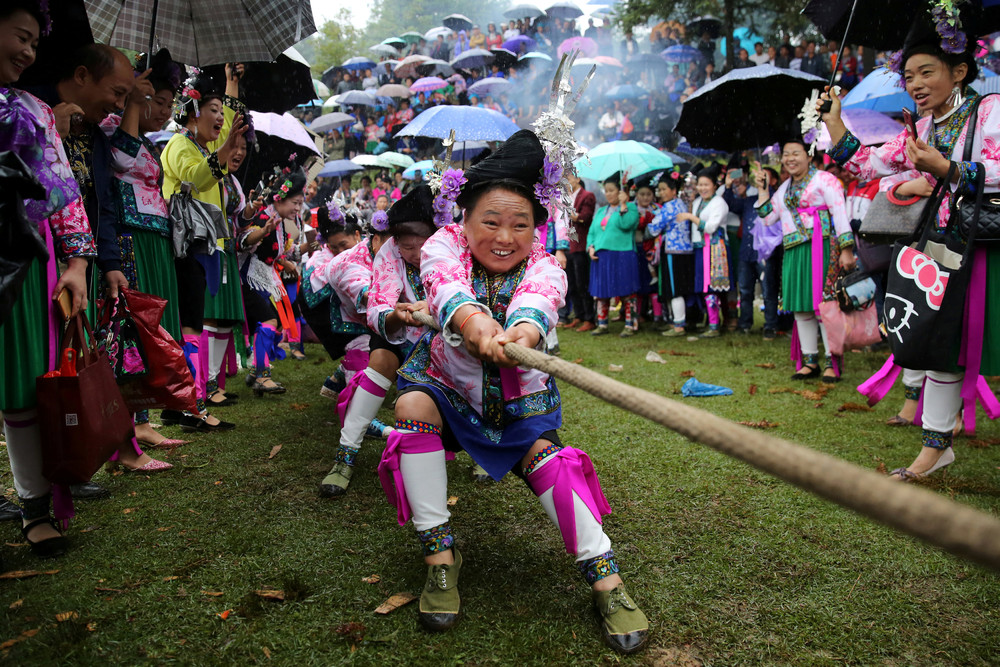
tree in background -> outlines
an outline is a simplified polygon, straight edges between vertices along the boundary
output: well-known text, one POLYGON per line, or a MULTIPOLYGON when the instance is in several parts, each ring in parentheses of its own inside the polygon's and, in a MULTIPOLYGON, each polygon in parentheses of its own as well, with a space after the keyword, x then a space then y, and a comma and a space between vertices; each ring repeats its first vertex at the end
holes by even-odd
MULTIPOLYGON (((722 33, 728 44, 733 44, 733 32, 735 28, 745 26, 760 34, 775 33, 779 28, 786 34, 814 30, 809 22, 800 12, 805 4, 804 0, 624 0, 618 7, 616 17, 618 23, 625 29, 646 23, 651 18, 659 17, 665 20, 675 19, 683 22, 700 15, 709 14, 720 18, 723 24, 722 33)), ((735 53, 738 49, 730 48, 727 52, 727 70, 732 68, 736 58, 735 53)), ((688 35, 689 39, 697 41, 699 35, 688 35)))
POLYGON ((312 71, 317 77, 329 67, 340 64, 354 55, 368 55, 366 49, 362 49, 361 32, 353 26, 350 11, 341 7, 334 20, 327 20, 319 29, 317 33, 295 46, 311 66, 312 71))

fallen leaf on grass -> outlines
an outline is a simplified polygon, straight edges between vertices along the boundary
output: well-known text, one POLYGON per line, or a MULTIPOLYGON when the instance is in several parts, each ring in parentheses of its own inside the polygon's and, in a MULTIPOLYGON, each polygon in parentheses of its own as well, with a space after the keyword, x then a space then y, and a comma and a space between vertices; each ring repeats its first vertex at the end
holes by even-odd
POLYGON ((623 371, 623 366, 621 365, 613 364, 609 364, 608 367, 608 371, 611 372, 619 372, 623 371))
POLYGON ((224 593, 219 591, 207 591, 203 590, 199 592, 205 596, 220 597, 224 595, 224 593))
POLYGON ((266 647, 262 647, 262 651, 267 658, 270 659, 272 658, 270 650, 266 647))
POLYGON ((281 602, 285 601, 285 594, 283 590, 275 589, 260 589, 254 591, 256 595, 262 598, 281 602))
POLYGON ((791 388, 785 387, 775 387, 768 390, 768 393, 772 394, 787 393, 798 393, 797 391, 791 388))
POLYGON ((217 612, 217 616, 221 619, 224 620, 228 619, 228 618, 232 612, 232 609, 227 609, 222 612, 218 613, 217 612))
POLYGON ((133 512, 137 508, 126 508, 123 510, 123 514, 128 514, 133 512))
POLYGON ((682 377, 686 377, 688 378, 695 377, 696 373, 695 371, 691 370, 685 370, 680 373, 681 378, 682 377))
POLYGON ((749 388, 749 394, 752 396, 757 394, 758 388, 756 384, 751 384, 749 388))
POLYGON ((173 528, 173 526, 168 526, 170 527, 161 527, 157 528, 157 531, 160 532, 165 532, 173 528))
POLYGON ((982 449, 987 448, 993 445, 1000 444, 1000 439, 968 439, 967 442, 968 446, 972 448, 982 449))
POLYGON ((409 592, 402 592, 393 595, 375 609, 375 613, 385 615, 417 599, 417 596, 409 592))
POLYGON ((822 390, 811 391, 813 390, 804 390, 797 392, 799 395, 809 400, 818 401, 823 399, 828 391, 820 389, 822 390))
POLYGON ((343 637, 353 645, 359 643, 363 640, 366 631, 366 627, 363 623, 351 622, 339 626, 334 629, 335 633, 343 637))
POLYGON ((70 620, 79 619, 79 614, 75 611, 69 611, 67 612, 57 613, 55 617, 57 621, 61 623, 70 620))
POLYGON ((644 359, 648 362, 666 364, 666 360, 665 360, 656 352, 652 351, 648 351, 644 359))
POLYGON ((761 368, 768 369, 772 369, 776 368, 776 364, 769 362, 765 363, 762 363, 756 364, 756 367, 761 368))
POLYGON ((454 506, 457 504, 458 500, 458 496, 450 496, 447 501, 447 505, 450 506, 454 506))
POLYGON ((874 410, 869 406, 855 403, 847 402, 849 403, 845 403, 838 408, 838 412, 870 412, 874 410))
POLYGON ((28 546, 28 542, 15 543, 5 542, 5 546, 13 548, 22 548, 28 546))
POLYGON ((126 592, 122 589, 118 589, 102 587, 96 587, 94 592, 102 592, 121 593, 126 592))
POLYGON ((576 358, 573 363, 578 364, 582 364, 584 360, 582 359, 584 358, 576 358))
POLYGON ((767 420, 762 420, 760 421, 741 421, 737 422, 738 424, 749 427, 754 428, 760 428, 764 429, 775 428, 781 425, 776 422, 771 422, 767 420))
POLYGON ((39 632, 39 628, 24 630, 19 636, 12 639, 7 640, 0 644, 0 649, 5 651, 18 643, 27 639, 35 635, 39 632))
POLYGON ((93 621, 87 623, 86 628, 89 632, 95 632, 97 628, 97 622, 93 621))
POLYGON ((180 576, 176 575, 172 575, 168 576, 165 576, 162 580, 166 582, 175 580, 180 579, 180 576))
POLYGON ((363 577, 362 579, 363 583, 372 584, 378 583, 381 579, 380 575, 376 574, 367 577, 363 577))
MULTIPOLYGON (((665 352, 671 356, 678 356, 693 357, 698 356, 693 353, 673 350, 669 350, 665 352)), ((661 355, 664 352, 664 351, 661 351, 661 355)))
POLYGON ((18 608, 22 606, 24 601, 24 599, 18 599, 13 602, 9 605, 9 609, 13 610, 18 608))
POLYGON ((268 456, 268 459, 273 459, 278 453, 281 449, 283 445, 280 444, 273 446, 268 456))
POLYGON ((43 575, 52 575, 57 573, 61 570, 38 571, 34 570, 13 570, 0 574, 0 579, 23 579, 43 575))
POLYGON ((219 485, 223 484, 223 482, 222 480, 218 480, 214 482, 214 485, 219 485))
POLYGON ((880 474, 887 475, 888 471, 887 467, 884 462, 880 461, 876 468, 876 472, 880 474))
POLYGON ((78 531, 81 533, 85 533, 93 531, 98 529, 99 528, 94 526, 90 526, 78 531))
POLYGON ((302 411, 306 410, 310 405, 306 403, 292 403, 290 406, 292 410, 298 411, 302 411))

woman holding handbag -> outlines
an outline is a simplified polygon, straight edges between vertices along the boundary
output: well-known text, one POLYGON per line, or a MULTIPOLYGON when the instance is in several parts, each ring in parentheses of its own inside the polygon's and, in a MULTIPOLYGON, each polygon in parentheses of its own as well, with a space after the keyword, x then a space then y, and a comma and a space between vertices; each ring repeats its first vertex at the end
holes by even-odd
POLYGON ((64 289, 69 295, 72 316, 84 310, 87 304, 86 274, 88 259, 97 253, 80 193, 55 126, 53 111, 36 97, 12 87, 24 69, 33 63, 39 35, 50 28, 48 13, 32 0, 11 0, 0 7, 0 152, 13 151, 44 186, 44 199, 23 199, 27 220, 36 227, 48 246, 49 262, 33 259, 9 314, 0 326, 0 356, 4 361, 0 384, 0 408, 3 412, 8 457, 21 508, 23 536, 38 557, 57 557, 66 551, 66 540, 50 516, 51 484, 42 474, 41 445, 35 385, 35 378, 57 367, 60 327, 54 302, 64 289), (57 277, 57 259, 67 262, 67 268, 57 277))
MULTIPOLYGON (((962 209, 955 209, 962 199, 974 201, 977 194, 997 192, 1000 179, 1000 105, 995 97, 981 98, 968 84, 976 79, 977 67, 973 54, 977 42, 961 32, 947 39, 937 33, 929 14, 915 24, 902 51, 894 55, 890 64, 900 73, 922 119, 879 148, 865 148, 843 123, 839 98, 827 95, 832 107, 822 115, 834 145, 829 155, 863 179, 882 177, 882 191, 896 186, 899 197, 934 195, 933 185, 942 184, 940 206, 929 214, 922 240, 934 229, 938 239, 951 239, 962 247, 969 241, 958 228, 962 209)), ((990 407, 996 401, 978 376, 1000 374, 1000 310, 984 297, 987 290, 1000 291, 1000 247, 981 245, 983 227, 979 227, 969 258, 970 275, 968 293, 948 289, 934 266, 938 280, 926 286, 927 302, 936 311, 955 306, 961 314, 964 296, 970 309, 984 318, 976 327, 966 323, 957 329, 954 340, 941 340, 936 335, 935 346, 950 358, 948 370, 928 369, 923 391, 923 448, 910 466, 892 471, 892 477, 904 481, 915 481, 954 462, 952 435, 960 407, 974 414, 977 397, 990 407)), ((963 4, 960 25, 975 25, 977 20, 972 9, 963 4)), ((899 270, 898 261, 890 269, 890 281, 899 270)), ((892 307, 887 296, 886 316, 892 307)))
MULTIPOLYGON (((191 183, 193 199, 226 211, 226 189, 222 182, 228 173, 228 163, 240 137, 247 132, 248 126, 238 112, 238 79, 233 74, 233 65, 226 65, 228 87, 224 96, 208 76, 196 75, 182 85, 176 116, 184 128, 169 141, 161 156, 163 168, 163 197, 168 200, 181 189, 181 183, 191 183)), ((221 421, 208 413, 205 403, 207 397, 205 373, 201 373, 200 348, 208 294, 221 293, 224 275, 226 284, 235 282, 235 274, 229 272, 230 262, 223 249, 210 255, 189 253, 186 257, 176 259, 180 316, 185 349, 196 378, 199 414, 180 417, 181 426, 186 430, 197 431, 230 430, 235 424, 221 421)))

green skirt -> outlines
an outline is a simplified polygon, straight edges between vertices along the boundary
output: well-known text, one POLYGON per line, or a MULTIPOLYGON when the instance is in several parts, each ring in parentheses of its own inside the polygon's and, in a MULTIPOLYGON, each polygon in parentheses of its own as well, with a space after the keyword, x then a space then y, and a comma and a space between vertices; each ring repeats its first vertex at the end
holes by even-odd
MULTIPOLYGON (((782 309, 791 312, 813 312, 817 305, 813 303, 812 286, 813 282, 812 267, 812 248, 811 240, 784 250, 782 273, 782 309)), ((829 266, 830 254, 828 244, 824 243, 824 268, 823 275, 825 281, 829 266)))
POLYGON ((221 256, 222 268, 222 277, 218 292, 214 296, 206 289, 204 318, 208 320, 216 320, 242 322, 244 318, 244 312, 238 258, 236 252, 226 252, 221 256))
POLYGON ((37 404, 35 382, 37 377, 49 371, 48 347, 49 341, 48 319, 51 308, 50 292, 46 272, 46 265, 36 259, 31 264, 26 278, 21 288, 21 293, 8 318, 0 327, 0 357, 2 361, 2 373, 0 377, 0 411, 13 411, 33 408, 37 404))
MULTIPOLYGON (((130 230, 131 244, 131 257, 126 257, 128 242, 122 243, 123 264, 134 260, 134 275, 130 279, 132 289, 163 298, 168 302, 160 323, 164 328, 176 341, 183 341, 179 317, 177 280, 172 248, 170 240, 155 232, 143 230, 130 230)), ((123 236, 120 242, 128 238, 123 236)))

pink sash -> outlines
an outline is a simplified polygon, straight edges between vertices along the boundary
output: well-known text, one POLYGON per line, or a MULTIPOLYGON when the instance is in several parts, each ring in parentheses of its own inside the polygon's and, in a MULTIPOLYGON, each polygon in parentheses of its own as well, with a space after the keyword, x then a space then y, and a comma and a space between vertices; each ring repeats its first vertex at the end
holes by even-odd
POLYGON ((564 538, 564 542, 567 553, 576 554, 576 530, 573 491, 589 489, 590 493, 576 492, 600 524, 602 515, 611 513, 610 505, 604 495, 589 456, 581 450, 567 447, 553 454, 545 465, 530 473, 529 481, 536 494, 540 495, 551 488, 553 492, 552 496, 559 526, 564 538))
POLYGON ((393 430, 389 437, 378 467, 378 473, 381 485, 389 503, 397 508, 398 525, 403 526, 413 516, 405 490, 405 485, 400 469, 400 458, 402 453, 413 454, 434 452, 444 449, 439 435, 415 433, 402 433, 393 430))
POLYGON ((818 305, 823 301, 824 259, 826 250, 823 240, 823 223, 818 211, 828 210, 827 206, 813 206, 797 208, 800 218, 812 217, 812 241, 811 245, 812 277, 812 292, 814 307, 818 309, 818 305))
POLYGON ((369 378, 364 371, 357 371, 347 383, 345 389, 341 391, 338 397, 337 410, 340 422, 341 428, 343 428, 347 411, 352 398, 356 391, 360 388, 378 397, 385 397, 386 391, 369 378))
POLYGON ((996 419, 1000 414, 1000 404, 980 373, 985 330, 987 251, 985 247, 979 246, 974 251, 970 280, 965 307, 964 324, 965 333, 959 358, 959 364, 965 366, 965 374, 961 392, 963 401, 965 430, 970 435, 975 433, 977 400, 981 403, 990 419, 996 419))

